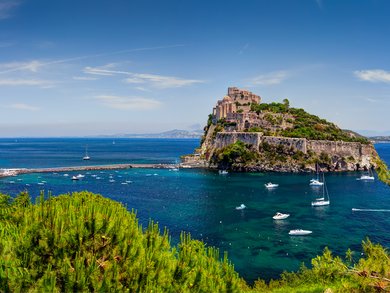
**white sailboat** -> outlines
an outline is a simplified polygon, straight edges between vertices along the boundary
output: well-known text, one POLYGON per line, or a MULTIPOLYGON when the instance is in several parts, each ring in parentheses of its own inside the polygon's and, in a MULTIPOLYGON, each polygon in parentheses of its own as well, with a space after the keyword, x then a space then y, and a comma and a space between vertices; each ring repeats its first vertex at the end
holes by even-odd
POLYGON ((312 201, 311 205, 316 207, 317 206, 325 206, 330 204, 330 200, 327 188, 325 182, 324 173, 323 175, 323 180, 322 193, 322 197, 318 198, 313 201, 312 201))
POLYGON ((83 160, 90 160, 90 158, 88 154, 88 146, 86 146, 85 157, 84 155, 83 160))
POLYGON ((320 181, 319 176, 318 164, 316 164, 316 169, 317 177, 315 180, 314 178, 310 180, 310 184, 308 185, 313 186, 322 186, 324 183, 320 181))

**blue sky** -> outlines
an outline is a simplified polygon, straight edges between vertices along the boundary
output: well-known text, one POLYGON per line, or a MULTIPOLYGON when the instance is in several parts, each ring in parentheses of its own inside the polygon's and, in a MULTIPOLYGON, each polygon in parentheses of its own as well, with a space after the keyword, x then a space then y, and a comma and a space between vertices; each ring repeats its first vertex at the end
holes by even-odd
POLYGON ((287 0, 187 1, 114 0, 110 1, 90 0, 77 1, 69 0, 0 0, 0 137, 15 136, 71 136, 128 133, 149 133, 175 129, 198 129, 202 127, 217 100, 225 96, 228 86, 236 86, 250 90, 260 95, 265 102, 278 101, 288 97, 292 106, 304 108, 310 112, 337 123, 340 127, 372 133, 390 133, 390 24, 390 0, 287 0))

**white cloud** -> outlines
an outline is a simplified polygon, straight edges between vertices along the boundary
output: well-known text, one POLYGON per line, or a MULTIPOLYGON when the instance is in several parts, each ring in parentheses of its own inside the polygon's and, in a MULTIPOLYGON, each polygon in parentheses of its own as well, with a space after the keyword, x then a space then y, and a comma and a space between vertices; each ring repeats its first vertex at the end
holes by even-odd
POLYGON ((6 1, 8 0, 4 1, 0 1, 0 20, 9 18, 12 16, 11 13, 12 9, 16 7, 20 4, 19 1, 13 0, 6 1))
POLYGON ((354 71, 354 75, 361 80, 365 81, 374 82, 381 82, 390 83, 390 72, 384 70, 378 69, 374 70, 366 70, 354 71))
POLYGON ((89 74, 107 76, 113 76, 119 74, 123 74, 127 75, 131 74, 131 73, 123 71, 119 71, 109 70, 104 68, 94 67, 85 67, 84 69, 84 73, 89 74))
POLYGON ((0 79, 0 86, 40 86, 45 87, 52 86, 52 82, 46 80, 32 79, 0 79))
POLYGON ((148 110, 157 108, 161 106, 161 102, 157 101, 157 100, 139 97, 125 97, 109 95, 101 95, 94 98, 99 101, 104 105, 111 108, 123 110, 148 110))
POLYGON ((40 110, 40 108, 35 106, 30 105, 23 103, 16 103, 14 104, 8 105, 7 108, 9 108, 19 110, 36 111, 40 110))
POLYGON ((33 61, 25 62, 19 62, 1 63, 0 66, 0 73, 7 73, 17 71, 24 71, 37 72, 39 68, 45 65, 45 64, 37 60, 31 60, 33 61))
POLYGON ((99 79, 95 77, 79 76, 74 76, 73 79, 76 80, 84 80, 89 81, 95 80, 99 79))
POLYGON ((272 85, 279 84, 283 81, 288 77, 288 75, 286 71, 276 71, 278 72, 273 72, 265 74, 260 75, 255 77, 250 80, 253 85, 272 85))
POLYGON ((126 75, 130 76, 124 80, 126 83, 137 84, 142 84, 147 83, 154 87, 159 88, 173 88, 180 87, 189 86, 196 83, 201 83, 205 82, 201 80, 189 79, 183 79, 178 77, 158 75, 154 74, 136 73, 125 71, 114 70, 106 69, 108 67, 106 66, 101 67, 84 67, 84 73, 88 74, 106 76, 126 75))
POLYGON ((187 79, 183 79, 175 77, 150 74, 143 74, 135 73, 132 77, 125 80, 128 83, 143 83, 148 82, 153 86, 159 88, 175 88, 179 87, 188 86, 198 83, 202 83, 205 82, 201 80, 187 79))

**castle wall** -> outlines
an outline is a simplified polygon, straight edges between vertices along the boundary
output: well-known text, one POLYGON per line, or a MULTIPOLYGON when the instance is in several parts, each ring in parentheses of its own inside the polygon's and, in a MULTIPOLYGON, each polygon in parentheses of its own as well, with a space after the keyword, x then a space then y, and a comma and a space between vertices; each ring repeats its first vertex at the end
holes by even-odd
POLYGON ((311 151, 317 154, 326 153, 331 157, 335 156, 347 158, 351 156, 355 159, 366 164, 374 151, 372 145, 365 145, 358 142, 327 141, 325 140, 308 140, 304 138, 289 138, 285 137, 263 136, 263 134, 259 132, 222 132, 217 134, 214 143, 214 148, 222 148, 234 143, 239 140, 245 143, 253 146, 258 150, 260 143, 265 142, 275 146, 282 145, 287 148, 291 147, 304 153, 311 151))
POLYGON ((238 140, 250 145, 252 145, 258 149, 260 142, 261 144, 262 138, 262 133, 256 132, 219 132, 221 133, 217 133, 214 143, 215 147, 218 148, 222 148, 234 143, 238 141, 238 140))
POLYGON ((336 155, 344 157, 352 156, 359 159, 362 155, 362 148, 365 146, 358 142, 349 142, 335 141, 313 140, 308 140, 307 145, 308 150, 310 150, 316 153, 320 153, 323 152, 331 156, 336 155))
POLYGON ((296 150, 302 151, 304 153, 308 152, 307 151, 307 140, 304 138, 293 138, 279 137, 267 136, 263 136, 263 141, 268 143, 272 145, 282 145, 287 148, 291 147, 296 150))

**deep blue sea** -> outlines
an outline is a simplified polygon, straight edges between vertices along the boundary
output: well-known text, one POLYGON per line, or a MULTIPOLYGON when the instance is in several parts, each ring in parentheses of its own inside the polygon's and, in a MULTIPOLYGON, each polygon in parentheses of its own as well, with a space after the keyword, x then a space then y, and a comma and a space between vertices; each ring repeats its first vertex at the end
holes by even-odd
MULTIPOLYGON (((321 253, 326 245, 335 253, 343 256, 349 246, 359 256, 361 252, 361 241, 367 237, 390 248, 390 187, 377 180, 370 182, 359 181, 360 173, 338 173, 325 175, 330 196, 331 206, 311 208, 311 201, 321 193, 320 189, 308 186, 313 174, 247 173, 232 173, 221 175, 212 171, 192 169, 182 169, 178 172, 160 169, 130 169, 120 170, 80 172, 56 173, 29 174, 0 179, 0 192, 14 195, 26 189, 35 198, 42 190, 56 195, 73 191, 89 190, 125 204, 129 210, 135 209, 142 224, 146 226, 150 218, 159 222, 161 229, 165 226, 169 229, 173 243, 177 242, 181 231, 191 232, 192 237, 227 251, 238 272, 250 282, 259 277, 266 279, 275 278, 284 270, 297 270, 302 262, 310 266, 310 259, 321 253), (312 230, 311 236, 292 237, 288 235, 289 230, 298 228, 312 230), (275 221, 271 218, 277 211, 290 213, 290 217, 283 221, 275 221), (387 209, 389 212, 353 212, 351 208, 370 209, 387 209), (272 191, 265 189, 264 184, 271 181, 280 185, 272 191), (86 175, 81 181, 73 182, 70 177, 79 173, 86 175), (248 207, 243 210, 234 209, 242 203, 248 207)), ((181 155, 191 153, 199 144, 199 140, 175 139, 58 139, 19 139, 0 139, 0 168, 21 168, 71 166, 90 164, 137 163, 176 163, 181 155), (87 144, 90 162, 81 161, 87 144)), ((376 144, 376 148, 381 157, 390 165, 390 144, 376 144)))

